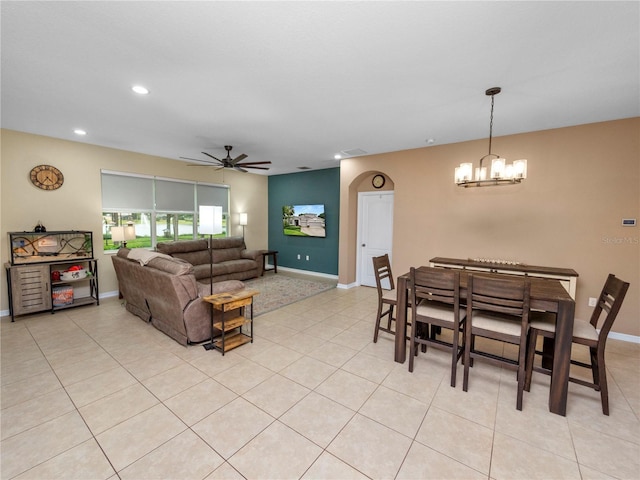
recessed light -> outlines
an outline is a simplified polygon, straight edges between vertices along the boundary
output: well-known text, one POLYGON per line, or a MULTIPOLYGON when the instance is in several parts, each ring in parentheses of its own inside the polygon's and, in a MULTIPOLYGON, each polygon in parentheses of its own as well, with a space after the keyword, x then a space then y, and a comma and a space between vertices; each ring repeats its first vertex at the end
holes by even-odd
POLYGON ((83 136, 87 134, 87 132, 85 130, 81 129, 77 128, 79 129, 74 129, 73 132, 77 135, 83 136))
POLYGON ((335 160, 340 160, 342 159, 342 155, 340 154, 335 154, 334 157, 335 160))
POLYGON ((431 138, 430 138, 426 140, 426 143, 430 145, 435 143, 435 139, 431 138))
POLYGON ((140 94, 141 95, 145 95, 149 94, 149 90, 145 87, 140 85, 136 85, 132 87, 132 90, 136 93, 140 94))

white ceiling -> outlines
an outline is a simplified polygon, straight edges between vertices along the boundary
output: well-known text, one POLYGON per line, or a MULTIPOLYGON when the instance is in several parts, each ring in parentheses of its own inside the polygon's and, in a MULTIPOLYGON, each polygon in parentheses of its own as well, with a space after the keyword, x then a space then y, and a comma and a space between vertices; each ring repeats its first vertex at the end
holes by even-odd
POLYGON ((272 161, 268 175, 300 171, 298 167, 327 168, 339 165, 332 157, 341 150, 361 149, 371 154, 423 147, 431 137, 436 145, 488 137, 490 100, 484 93, 488 87, 501 86, 503 92, 495 98, 494 136, 640 116, 640 2, 442 2, 422 1, 400 2, 223 2, 1 1, 1 126, 5 128, 176 159, 181 156, 206 159, 202 150, 223 158, 226 143, 234 146, 233 154, 247 153, 249 161, 272 161), (134 83, 146 85, 152 93, 142 98, 129 90, 134 83), (87 129, 88 136, 76 137, 73 128, 87 129))

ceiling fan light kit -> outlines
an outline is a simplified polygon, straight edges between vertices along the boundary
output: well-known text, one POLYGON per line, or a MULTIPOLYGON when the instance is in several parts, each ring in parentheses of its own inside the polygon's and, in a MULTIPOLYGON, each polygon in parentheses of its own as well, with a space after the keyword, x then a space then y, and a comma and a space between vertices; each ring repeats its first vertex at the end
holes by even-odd
POLYGON ((206 152, 201 152, 202 154, 207 156, 219 163, 208 162, 210 161, 196 159, 185 157, 178 157, 182 159, 195 161, 197 162, 202 162, 198 164, 190 164, 187 166, 205 166, 209 167, 211 166, 219 168, 217 169, 225 168, 229 168, 244 172, 248 171, 244 169, 253 169, 268 170, 268 167, 258 166, 259 165, 264 165, 271 164, 271 161, 248 162, 241 162, 248 156, 245 154, 241 154, 232 160, 230 153, 233 147, 227 144, 224 148, 227 153, 227 157, 222 160, 206 152))
POLYGON ((489 139, 489 153, 480 159, 479 166, 475 170, 475 176, 473 176, 473 163, 461 163, 460 166, 455 168, 454 176, 456 185, 466 188, 475 187, 509 185, 521 183, 527 176, 527 159, 516 160, 511 164, 507 164, 506 159, 502 158, 499 155, 491 153, 494 101, 494 96, 501 92, 501 87, 493 87, 486 90, 485 94, 491 97, 491 109, 489 139), (487 177, 487 169, 483 165, 483 161, 492 156, 491 166, 489 177, 487 177))

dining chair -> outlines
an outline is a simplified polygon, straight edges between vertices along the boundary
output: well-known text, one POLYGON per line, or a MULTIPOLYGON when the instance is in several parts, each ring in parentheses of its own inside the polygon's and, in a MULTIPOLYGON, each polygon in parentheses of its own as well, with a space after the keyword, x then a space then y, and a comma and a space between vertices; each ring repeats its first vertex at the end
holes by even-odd
POLYGON ((373 343, 377 342, 379 330, 394 335, 396 334, 392 327, 392 321, 395 321, 394 313, 394 307, 397 307, 397 294, 388 254, 384 254, 383 256, 373 257, 373 262, 378 298, 378 305, 373 343), (386 316, 387 318, 386 327, 381 325, 381 319, 386 316))
POLYGON ((418 345, 431 346, 435 348, 451 352, 451 386, 455 388, 457 366, 458 360, 462 357, 464 350, 464 335, 460 343, 460 332, 464 333, 466 311, 460 308, 460 275, 459 271, 438 268, 424 267, 417 268, 411 267, 410 272, 409 288, 411 297, 411 323, 409 365, 409 372, 413 372, 414 364, 414 358, 418 353, 418 345), (452 339, 449 343, 443 338, 438 338, 434 335, 428 335, 429 331, 436 329, 444 328, 452 331, 452 339))
POLYGON ((467 303, 464 354, 464 369, 463 390, 468 391, 469 369, 472 359, 481 358, 495 364, 516 370, 518 383, 516 408, 522 410, 523 393, 525 384, 525 367, 527 334, 530 304, 530 279, 526 277, 520 278, 491 276, 479 274, 469 274, 467 284, 467 303), (517 359, 476 349, 475 342, 477 336, 519 346, 517 359))
MULTIPOLYGON (((590 363, 571 359, 571 364, 591 369, 593 382, 590 382, 570 376, 569 381, 600 391, 603 415, 609 415, 608 390, 607 385, 605 359, 605 349, 607 337, 616 318, 629 287, 629 283, 616 278, 614 274, 609 274, 601 292, 589 322, 578 319, 574 320, 572 344, 586 345, 589 349, 590 363), (604 311, 604 319, 598 333, 597 327, 604 311)), ((533 370, 550 375, 552 370, 543 367, 534 365, 535 353, 543 353, 535 350, 538 336, 555 339, 555 315, 547 312, 532 312, 527 350, 527 365, 525 383, 525 390, 530 391, 533 370)))

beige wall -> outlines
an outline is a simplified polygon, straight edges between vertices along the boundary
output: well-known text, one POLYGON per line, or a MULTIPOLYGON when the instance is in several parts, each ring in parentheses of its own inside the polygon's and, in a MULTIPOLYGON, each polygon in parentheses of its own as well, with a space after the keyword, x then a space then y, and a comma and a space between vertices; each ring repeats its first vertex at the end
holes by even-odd
MULTIPOLYGON (((3 264, 9 260, 7 245, 8 231, 31 231, 40 219, 48 230, 92 230, 94 235, 94 248, 99 267, 99 281, 101 294, 117 291, 117 283, 113 269, 110 254, 103 254, 101 243, 102 218, 100 173, 102 169, 230 185, 230 234, 242 236, 242 229, 238 224, 238 213, 248 211, 249 224, 245 231, 247 247, 254 249, 267 249, 267 200, 268 177, 260 175, 246 174, 225 169, 219 170, 203 167, 187 167, 185 162, 80 143, 27 134, 8 130, 1 130, 1 183, 0 252, 3 264), (65 178, 64 185, 57 191, 42 191, 31 184, 29 178, 30 169, 39 164, 50 164, 61 170, 65 178)), ((2 274, 1 287, 1 310, 8 311, 6 276, 2 274)))
POLYGON ((534 265, 574 268, 578 273, 576 317, 588 319, 592 310, 588 305, 588 297, 597 297, 608 272, 632 283, 613 331, 640 337, 640 240, 640 227, 621 227, 622 218, 640 218, 640 118, 630 119, 494 138, 493 150, 510 160, 528 158, 528 178, 523 184, 515 186, 465 189, 453 184, 454 168, 464 161, 473 161, 475 165, 488 148, 488 140, 474 141, 349 159, 341 161, 341 197, 339 281, 342 285, 356 282, 356 245, 357 195, 359 191, 372 190, 370 180, 373 172, 382 172, 390 179, 395 191, 392 266, 395 276, 408 271, 411 266, 426 265, 431 257, 473 258, 477 257, 513 260, 534 265))
MULTIPOLYGON (((528 158, 529 178, 520 186, 465 190, 453 184, 453 168, 463 161, 476 160, 487 151, 487 140, 437 146, 341 161, 341 188, 339 281, 342 285, 355 283, 357 192, 372 189, 370 181, 374 173, 383 173, 388 177, 385 188, 395 190, 393 268, 397 275, 412 266, 426 264, 433 256, 502 258, 532 264, 574 268, 578 273, 577 316, 587 319, 591 311, 587 304, 588 297, 597 296, 609 271, 632 283, 614 331, 640 337, 640 261, 639 228, 620 227, 621 218, 640 218, 640 118, 494 138, 494 150, 509 159, 528 158)), ((31 230, 40 219, 48 229, 90 229, 98 239, 101 231, 100 169, 104 169, 231 185, 231 234, 241 235, 236 216, 241 210, 250 213, 246 236, 248 248, 267 248, 267 177, 186 166, 183 162, 11 131, 1 130, 0 253, 3 262, 8 261, 7 231, 31 230), (45 192, 35 188, 28 180, 29 169, 40 163, 53 164, 65 174, 65 184, 59 191, 45 192)), ((98 251, 101 293, 118 289, 109 256, 98 251)), ((0 279, 1 310, 8 310, 5 275, 0 279)))

